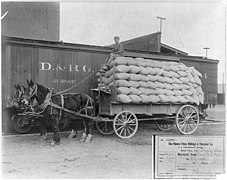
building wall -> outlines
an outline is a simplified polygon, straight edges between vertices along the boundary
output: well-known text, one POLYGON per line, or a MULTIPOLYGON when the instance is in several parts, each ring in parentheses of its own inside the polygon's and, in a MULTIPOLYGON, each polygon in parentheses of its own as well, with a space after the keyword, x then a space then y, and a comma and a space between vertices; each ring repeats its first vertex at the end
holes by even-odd
POLYGON ((8 14, 2 19, 2 35, 6 36, 17 37, 36 39, 44 40, 59 41, 60 31, 60 6, 59 2, 2 2, 1 7, 2 5, 2 12, 1 16, 3 16, 8 10, 8 14))

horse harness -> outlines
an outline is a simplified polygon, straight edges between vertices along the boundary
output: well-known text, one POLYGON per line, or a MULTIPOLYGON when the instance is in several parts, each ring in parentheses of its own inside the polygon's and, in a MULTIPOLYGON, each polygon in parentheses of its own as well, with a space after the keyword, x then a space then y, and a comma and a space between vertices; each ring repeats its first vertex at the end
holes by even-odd
MULTIPOLYGON (((88 99, 86 103, 85 107, 84 107, 77 112, 72 111, 65 108, 64 107, 64 96, 61 94, 53 94, 53 89, 50 89, 50 92, 47 94, 45 99, 43 103, 40 105, 39 106, 41 110, 35 114, 40 114, 44 112, 47 107, 50 106, 51 108, 51 116, 53 113, 53 108, 56 108, 60 110, 60 119, 62 115, 62 111, 64 111, 72 114, 78 116, 89 118, 88 113, 88 109, 93 109, 93 103, 94 103, 90 96, 89 97, 86 93, 85 95, 86 95, 88 99), (57 95, 60 96, 61 102, 61 106, 58 105, 52 102, 52 97, 57 95), (85 111, 85 115, 80 113, 83 111, 85 111)), ((35 83, 35 87, 30 97, 30 98, 37 94, 37 86, 35 83)))

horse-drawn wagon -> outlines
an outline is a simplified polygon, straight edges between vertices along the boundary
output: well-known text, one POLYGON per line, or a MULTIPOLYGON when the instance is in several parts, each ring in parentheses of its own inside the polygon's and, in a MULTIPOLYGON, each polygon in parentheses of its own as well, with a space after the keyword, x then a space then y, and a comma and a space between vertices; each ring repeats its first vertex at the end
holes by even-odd
MULTIPOLYGON (((134 73, 129 70, 118 70, 113 62, 111 70, 105 70, 104 68, 105 73, 99 74, 102 86, 95 90, 98 92, 98 99, 99 109, 98 116, 96 120, 96 126, 100 133, 108 135, 114 133, 121 138, 130 138, 135 134, 138 128, 138 121, 153 121, 160 130, 166 131, 172 128, 176 124, 178 130, 183 134, 192 134, 197 128, 200 122, 205 116, 202 104, 203 98, 195 100, 191 98, 193 93, 186 90, 190 87, 186 85, 188 83, 192 85, 190 81, 184 83, 187 87, 183 87, 190 96, 186 95, 186 101, 176 100, 173 101, 169 100, 165 101, 161 100, 146 101, 143 96, 141 101, 131 102, 133 101, 128 102, 119 100, 118 95, 124 93, 133 98, 135 95, 130 96, 130 94, 134 94, 129 89, 136 83, 130 84, 131 81, 130 76, 134 73), (119 90, 119 86, 123 86, 124 90, 119 90), (105 75, 112 71, 112 75, 105 75), (121 83, 125 80, 125 85, 121 83), (106 89, 106 84, 110 85, 106 89), (123 81, 119 83, 122 79, 124 79, 123 81), (129 82, 129 86, 126 82, 129 82)), ((152 87, 156 81, 151 77, 142 82, 140 80, 140 86, 138 85, 137 89, 144 85, 146 80, 147 82, 152 81, 146 88, 148 90, 153 89, 145 95, 145 98, 150 98, 149 95, 153 98, 160 95, 160 92, 154 93, 154 89, 158 87, 152 87)), ((122 62, 123 58, 115 64, 122 67, 120 69, 128 66, 132 63, 131 70, 136 62, 130 62, 134 59, 129 58, 130 63, 126 63, 122 62)), ((157 77, 157 73, 152 74, 152 65, 154 71, 154 64, 150 60, 151 70, 150 72, 144 73, 144 77, 150 74, 157 77)), ((173 82, 173 87, 169 89, 170 91, 175 89, 173 82)), ((172 65, 176 66, 181 64, 173 63, 172 65)), ((161 70, 163 65, 159 65, 161 70)), ((144 91, 144 87, 140 90, 144 91)), ((171 93, 169 97, 173 97, 171 93)), ((168 95, 168 92, 163 94, 168 95)), ((143 60, 140 57, 139 60, 143 60)), ((194 91, 192 87, 191 91, 194 91)), ((180 95, 184 97, 184 94, 180 95)), ((184 76, 186 77, 187 72, 184 76)))

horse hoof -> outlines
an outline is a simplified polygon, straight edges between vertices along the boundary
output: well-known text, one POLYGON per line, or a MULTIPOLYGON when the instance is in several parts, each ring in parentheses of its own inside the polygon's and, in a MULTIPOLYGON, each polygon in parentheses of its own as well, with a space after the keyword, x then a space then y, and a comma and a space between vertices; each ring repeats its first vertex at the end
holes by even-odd
POLYGON ((78 137, 77 136, 76 132, 73 130, 72 130, 68 137, 70 139, 78 137))
POLYGON ((83 133, 82 138, 81 136, 80 142, 84 142, 85 141, 87 137, 86 133, 83 133))
POLYGON ((93 135, 89 134, 88 135, 85 141, 87 143, 91 142, 93 138, 93 135))
POLYGON ((59 145, 60 144, 59 140, 58 142, 54 141, 50 141, 52 142, 50 143, 52 146, 59 145))

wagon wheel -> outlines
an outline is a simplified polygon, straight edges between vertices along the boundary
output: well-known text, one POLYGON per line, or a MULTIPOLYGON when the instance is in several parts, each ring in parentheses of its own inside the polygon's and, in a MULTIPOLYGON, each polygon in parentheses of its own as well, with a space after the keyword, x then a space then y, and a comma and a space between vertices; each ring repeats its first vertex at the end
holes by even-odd
MULTIPOLYGON (((96 126, 99 132, 104 135, 110 135, 114 133, 113 124, 113 122, 109 122, 104 120, 103 121, 99 120, 96 121, 96 126)), ((102 119, 101 117, 97 117, 100 119, 100 118, 102 119)))
POLYGON ((190 105, 183 105, 178 111, 176 115, 176 124, 179 131, 183 134, 188 135, 186 134, 191 134, 197 129, 199 122, 199 115, 198 111, 194 106, 190 105))
POLYGON ((114 119, 114 125, 113 125, 115 133, 121 138, 123 138, 123 139, 132 137, 136 132, 138 128, 138 122, 137 118, 134 113, 133 113, 129 111, 122 111, 117 114, 114 119))
POLYGON ((171 129, 174 125, 174 121, 168 120, 160 120, 155 122, 158 129, 163 131, 167 131, 171 129))
POLYGON ((15 115, 14 115, 11 120, 12 120, 12 125, 15 131, 22 134, 28 133, 32 128, 32 126, 30 126, 26 117, 25 116, 15 115))

